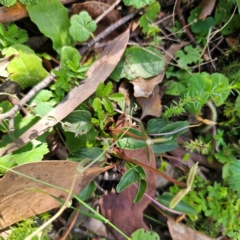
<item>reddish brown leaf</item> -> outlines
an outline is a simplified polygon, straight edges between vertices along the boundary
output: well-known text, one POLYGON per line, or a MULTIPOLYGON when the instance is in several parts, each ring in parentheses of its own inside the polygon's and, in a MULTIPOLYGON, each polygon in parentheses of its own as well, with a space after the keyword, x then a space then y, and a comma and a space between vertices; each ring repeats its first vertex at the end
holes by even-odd
POLYGON ((142 120, 145 116, 149 115, 157 117, 161 117, 160 116, 162 110, 161 99, 159 91, 160 91, 160 87, 158 86, 157 85, 154 89, 153 94, 151 97, 147 98, 141 97, 137 98, 138 103, 141 105, 142 109, 142 114, 141 118, 142 120))
POLYGON ((129 37, 129 30, 126 30, 125 32, 111 42, 104 50, 98 59, 92 65, 88 71, 87 75, 87 79, 83 83, 71 90, 71 92, 65 97, 63 101, 38 122, 28 130, 16 140, 5 148, 0 150, 0 156, 10 153, 18 149, 26 144, 33 139, 34 139, 41 135, 60 121, 74 110, 78 105, 84 101, 91 95, 95 92, 97 87, 99 83, 104 82, 111 73, 120 60, 123 53, 127 45, 129 37))
POLYGON ((204 20, 207 16, 211 15, 212 12, 214 8, 216 1, 217 0, 202 0, 200 4, 201 7, 202 5, 202 9, 200 14, 199 17, 200 20, 204 20))
POLYGON ((207 236, 202 233, 195 230, 189 227, 184 224, 174 221, 172 218, 168 217, 168 221, 167 222, 171 236, 173 240, 193 240, 212 240, 214 239, 207 236))
MULTIPOLYGON (((114 194, 112 193, 104 196, 100 201, 101 213, 121 230, 127 235, 129 236, 137 229, 141 228, 148 229, 146 225, 143 220, 143 212, 146 207, 150 202, 151 200, 145 196, 136 204, 133 203, 136 194, 137 188, 133 185, 131 185, 122 192, 118 194, 114 194)), ((124 150, 125 154, 127 157, 136 159, 140 162, 150 165, 155 169, 155 158, 153 152, 151 151, 149 160, 145 149, 140 149, 132 151, 124 150)), ((156 185, 156 176, 149 171, 145 169, 147 177, 146 179, 148 184, 147 194, 154 197, 156 185)), ((112 230, 117 239, 126 239, 118 233, 112 230)))
MULTIPOLYGON (((68 192, 44 184, 8 171, 0 181, 0 229, 6 228, 8 226, 25 218, 39 214, 60 206, 60 202, 54 199, 50 194, 64 200, 67 198, 68 192), (29 188, 32 188, 43 191, 47 194, 37 192, 29 188)), ((74 187, 73 193, 77 194, 92 180, 101 173, 109 169, 109 167, 101 168, 96 167, 88 169, 82 173, 78 173, 76 169, 79 163, 75 162, 58 160, 60 161, 47 161, 24 164, 13 168, 16 171, 43 182, 51 184, 67 190, 70 190, 76 173, 77 177, 74 187)))

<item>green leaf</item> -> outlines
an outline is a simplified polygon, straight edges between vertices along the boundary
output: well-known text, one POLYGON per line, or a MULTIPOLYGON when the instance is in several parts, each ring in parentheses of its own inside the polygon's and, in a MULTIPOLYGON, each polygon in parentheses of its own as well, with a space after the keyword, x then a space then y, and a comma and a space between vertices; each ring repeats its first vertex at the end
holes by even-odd
POLYGON ((80 66, 80 63, 81 57, 76 48, 75 48, 68 46, 64 46, 61 51, 61 62, 63 66, 63 67, 68 68, 73 71, 77 71, 80 66))
POLYGON ((170 122, 164 119, 154 118, 155 119, 151 119, 148 121, 146 130, 147 134, 155 134, 160 132, 163 127, 170 123, 170 122))
POLYGON ((178 145, 178 143, 174 141, 175 142, 170 142, 155 144, 151 146, 152 150, 153 150, 154 154, 158 154, 166 152, 168 152, 175 149, 178 145))
POLYGON ((156 75, 162 71, 165 64, 164 58, 162 54, 156 49, 153 47, 142 48, 137 46, 133 46, 133 47, 128 48, 125 52, 122 58, 110 76, 113 80, 118 81, 122 78, 126 78, 130 80, 132 80, 138 77, 147 78, 151 77, 156 75))
POLYGON ((4 48, 11 46, 15 44, 21 44, 25 43, 28 39, 27 31, 19 28, 18 27, 17 25, 10 23, 5 25, 0 24, 0 45, 4 48))
POLYGON ((159 2, 153 2, 152 4, 147 7, 146 11, 146 15, 149 20, 153 22, 154 21, 157 19, 158 15, 158 14, 160 11, 160 6, 159 2))
POLYGON ((190 16, 188 19, 188 23, 191 24, 191 30, 195 33, 201 34, 200 35, 200 36, 204 36, 209 33, 209 29, 215 25, 214 18, 210 17, 205 18, 207 19, 202 20, 198 19, 199 16, 202 10, 202 7, 197 7, 191 11, 190 16), (194 21, 196 20, 197 22, 194 21))
POLYGON ((178 96, 183 93, 186 92, 186 87, 181 83, 177 82, 173 82, 169 85, 171 86, 168 86, 165 92, 165 94, 176 96, 178 96))
POLYGON ((138 203, 142 198, 144 194, 146 191, 147 187, 147 183, 145 179, 141 179, 139 180, 138 189, 136 195, 134 199, 134 203, 138 203))
POLYGON ((48 90, 42 90, 38 93, 37 93, 29 103, 32 104, 34 103, 37 104, 49 102, 50 98, 52 98, 54 96, 52 92, 48 90))
POLYGON ((103 82, 101 82, 98 86, 95 93, 96 97, 97 97, 101 98, 102 96, 102 94, 104 90, 105 86, 103 82))
POLYGON ((17 0, 0 0, 0 4, 1 4, 6 7, 10 7, 16 4, 17 0))
POLYGON ((202 72, 203 73, 199 73, 193 74, 188 83, 188 93, 184 96, 182 97, 189 97, 191 98, 191 102, 186 105, 187 110, 191 112, 192 113, 197 114, 199 113, 202 106, 207 103, 207 101, 211 100, 218 106, 222 105, 230 94, 231 88, 229 85, 229 81, 223 74, 217 73, 210 75, 208 73, 202 72))
POLYGON ((215 22, 217 25, 223 22, 224 21, 226 21, 227 22, 231 16, 231 12, 233 5, 234 4, 230 1, 220 0, 218 3, 218 4, 215 11, 215 17, 214 15, 215 22))
POLYGON ((32 21, 37 25, 39 29, 44 35, 52 40, 53 44, 53 47, 60 55, 62 46, 72 46, 73 42, 72 38, 69 33, 70 22, 68 18, 68 11, 62 4, 59 0, 52 0, 47 2, 44 0, 38 0, 38 3, 34 5, 30 5, 26 7, 27 10, 32 21))
POLYGON ((192 45, 189 45, 184 48, 184 51, 182 50, 177 51, 175 55, 176 58, 179 58, 178 62, 180 66, 185 67, 189 64, 194 63, 198 63, 201 56, 199 50, 195 48, 192 47, 192 45))
POLYGON ((15 156, 11 154, 7 154, 7 155, 0 157, 0 173, 5 173, 6 171, 5 167, 6 168, 11 168, 15 166, 16 166, 16 160, 15 156))
POLYGON ((114 110, 113 105, 108 99, 104 98, 103 97, 102 102, 103 104, 108 113, 114 113, 114 110))
POLYGON ((50 102, 49 101, 50 98, 54 97, 53 93, 50 91, 46 90, 42 90, 30 101, 30 105, 35 105, 34 109, 33 111, 37 114, 42 117, 44 116, 53 109, 53 108, 50 102))
POLYGON ((104 160, 105 156, 106 155, 101 153, 103 153, 103 150, 100 148, 96 147, 93 147, 89 148, 83 148, 79 150, 75 151, 71 153, 70 154, 67 159, 68 160, 79 162, 87 158, 93 161, 94 160, 98 158, 99 158, 98 161, 100 161, 104 160), (101 155, 103 156, 100 156, 101 155))
POLYGON ((37 106, 33 108, 35 109, 33 110, 36 114, 37 115, 41 117, 43 117, 47 115, 53 108, 50 103, 51 102, 44 102, 37 104, 37 106))
POLYGON ((16 44, 4 50, 3 53, 4 55, 9 56, 13 54, 18 54, 19 56, 18 58, 14 58, 8 65, 7 69, 10 75, 10 79, 17 82, 23 89, 27 87, 36 85, 38 83, 48 76, 48 72, 43 68, 41 59, 28 47, 23 45, 17 44, 16 44))
MULTIPOLYGON (((239 23, 240 19, 240 16, 238 15, 234 15, 228 24, 222 29, 220 33, 224 35, 229 35, 236 32, 240 29, 239 23)), ((224 24, 228 22, 225 19, 224 18, 224 24)), ((228 20, 230 19, 231 15, 230 15, 228 20)))
POLYGON ((75 135, 75 133, 69 132, 64 132, 64 135, 66 139, 66 143, 71 152, 73 152, 83 148, 87 148, 89 147, 96 146, 97 141, 97 137, 99 134, 97 130, 92 126, 91 127, 87 133, 88 134, 81 135, 76 138, 75 135))
MULTIPOLYGON (((196 215, 198 213, 192 206, 185 202, 186 201, 181 200, 173 209, 180 212, 191 215, 196 215)), ((170 193, 168 193, 164 192, 161 196, 157 198, 157 201, 167 207, 169 207, 170 203, 172 200, 174 196, 170 193)))
POLYGON ((105 84, 105 87, 102 92, 102 97, 105 98, 103 97, 108 97, 111 92, 112 92, 113 84, 110 82, 108 82, 106 86, 105 84))
MULTIPOLYGON (((138 149, 146 147, 146 142, 145 140, 141 140, 130 137, 130 136, 125 135, 120 139, 118 140, 117 145, 119 148, 126 149, 138 149)), ((128 131, 134 134, 139 136, 143 136, 142 133, 134 129, 129 129, 128 131)))
POLYGON ((98 112, 102 110, 102 102, 100 98, 96 97, 97 98, 94 98, 92 105, 93 108, 95 112, 98 112))
POLYGON ((123 112, 125 109, 125 98, 124 94, 120 93, 115 93, 110 95, 107 97, 107 98, 117 103, 120 107, 123 112))
POLYGON ((87 134, 89 130, 90 130, 92 126, 91 121, 91 114, 87 111, 81 110, 77 110, 75 111, 74 111, 65 118, 62 124, 63 129, 68 132, 72 132, 75 133, 75 137, 79 137, 78 136, 87 134))
POLYGON ((65 118, 64 117, 64 121, 66 121, 72 123, 77 123, 78 121, 87 122, 91 122, 91 116, 90 112, 83 110, 76 110, 71 113, 65 118))
MULTIPOLYGON (((15 123, 15 128, 14 135, 15 139, 16 139, 21 136, 24 132, 36 123, 39 119, 39 117, 33 116, 30 114, 24 117, 24 118, 20 115, 22 114, 17 114, 14 119, 15 123)), ((2 148, 9 144, 9 143, 13 142, 13 138, 12 138, 11 134, 5 134, 2 138, 0 144, 0 148, 2 148)))
POLYGON ((136 168, 131 168, 133 169, 128 170, 122 177, 118 185, 117 186, 116 190, 118 193, 123 191, 123 190, 129 186, 133 183, 137 182, 140 178, 139 173, 134 169, 136 168))
POLYGON ((27 5, 33 5, 38 3, 38 0, 19 0, 22 4, 27 5))
POLYGON ((44 144, 36 145, 28 144, 20 149, 19 153, 13 155, 16 159, 16 164, 18 165, 26 163, 35 162, 41 161, 43 159, 44 155, 48 153, 49 151, 47 143, 42 143, 44 144))
POLYGON ((120 93, 116 93, 112 94, 106 97, 109 99, 113 101, 118 103, 120 101, 125 101, 125 99, 124 94, 120 93))
POLYGON ((83 11, 76 15, 72 16, 71 20, 71 25, 69 31, 71 35, 75 41, 82 42, 86 41, 90 37, 91 33, 95 31, 97 27, 96 22, 92 20, 91 16, 85 11, 83 11))
POLYGON ((159 235, 155 232, 151 231, 148 231, 144 229, 140 229, 136 230, 133 234, 132 232, 131 239, 132 240, 160 240, 160 239, 159 235))
POLYGON ((236 111, 238 117, 240 117, 240 95, 238 95, 235 102, 234 108, 236 111))
POLYGON ((41 143, 40 141, 34 140, 33 141, 29 143, 23 147, 16 151, 12 154, 10 154, 0 157, 0 170, 1 172, 5 172, 5 170, 1 168, 1 165, 8 168, 11 168, 17 165, 20 165, 25 163, 41 161, 43 159, 44 155, 48 153, 49 151, 47 144, 48 143, 41 143))
POLYGON ((146 178, 146 174, 143 168, 144 167, 138 166, 136 166, 135 169, 139 174, 140 177, 142 178, 146 178))
POLYGON ((132 6, 137 9, 144 7, 144 6, 152 4, 154 1, 155 0, 124 0, 124 4, 127 6, 132 6))
POLYGON ((172 139, 175 139, 176 138, 187 131, 189 129, 184 127, 190 126, 188 125, 190 124, 186 121, 177 121, 179 122, 170 123, 168 124, 158 131, 158 133, 168 133, 165 135, 166 137, 171 136, 172 139), (183 128, 184 128, 183 130, 179 130, 183 128), (173 132, 175 133, 172 133, 173 132))
POLYGON ((149 28, 150 24, 156 20, 159 12, 160 12, 160 6, 158 2, 153 2, 152 4, 148 6, 146 12, 140 19, 140 25, 142 28, 143 33, 147 33, 149 30, 149 28))
POLYGON ((97 188, 97 187, 94 181, 90 182, 87 186, 83 188, 77 196, 83 201, 84 201, 90 198, 94 192, 97 188))

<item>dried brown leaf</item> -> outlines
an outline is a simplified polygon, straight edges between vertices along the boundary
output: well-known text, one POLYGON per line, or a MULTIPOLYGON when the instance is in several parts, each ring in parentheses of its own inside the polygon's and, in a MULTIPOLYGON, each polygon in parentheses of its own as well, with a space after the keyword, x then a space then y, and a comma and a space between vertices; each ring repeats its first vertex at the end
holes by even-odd
MULTIPOLYGON (((104 198, 100 199, 101 213, 121 230, 127 235, 129 236, 136 230, 140 228, 149 229, 146 225, 143 220, 143 211, 151 201, 148 197, 144 196, 141 201, 136 204, 133 203, 136 194, 137 188, 133 185, 131 185, 122 192, 118 194, 111 193, 102 197, 104 198)), ((150 150, 150 160, 147 155, 146 149, 139 149, 134 151, 126 150, 124 152, 127 157, 132 159, 136 159, 140 162, 152 166, 154 169, 156 166, 154 154, 150 150)), ((146 180, 148 184, 148 187, 146 193, 150 196, 154 196, 156 188, 156 176, 149 171, 145 170, 147 176, 146 180)), ((116 231, 112 230, 117 239, 126 239, 118 233, 116 231)))
POLYGON ((172 218, 168 217, 168 221, 167 222, 171 236, 173 240, 193 240, 213 240, 213 238, 211 238, 191 228, 184 224, 174 221, 172 218))
MULTIPOLYGON (((2 179, 0 179, 0 229, 6 228, 8 226, 25 218, 39 214, 60 206, 60 202, 53 198, 50 194, 63 200, 67 199, 68 192, 63 190, 58 189, 19 175, 8 170, 2 179), (45 192, 45 193, 34 191, 33 188, 45 192)), ((78 194, 88 183, 101 173, 109 169, 109 167, 101 168, 95 167, 89 168, 82 173, 78 173, 76 169, 79 163, 68 161, 51 161, 35 162, 21 165, 13 168, 13 170, 48 184, 54 185, 66 190, 70 190, 76 173, 77 176, 73 191, 74 194, 78 194)))
POLYGON ((64 98, 62 102, 58 105, 39 121, 16 140, 10 144, 5 148, 0 150, 0 156, 10 153, 18 149, 26 144, 33 139, 37 138, 64 118, 74 110, 78 105, 84 101, 95 92, 97 87, 99 83, 104 82, 111 73, 120 60, 123 53, 127 45, 129 38, 129 29, 124 32, 116 38, 110 43, 108 45, 101 54, 99 58, 94 62, 90 68, 87 73, 87 78, 83 83, 71 90, 71 92, 64 98))
POLYGON ((205 20, 206 17, 210 15, 211 15, 212 11, 213 11, 216 1, 217 0, 202 0, 200 4, 201 7, 202 5, 202 9, 200 14, 199 17, 200 20, 205 20))
POLYGON ((137 98, 138 103, 141 105, 142 109, 142 114, 141 118, 142 120, 145 116, 152 115, 150 116, 160 117, 160 116, 162 110, 161 99, 159 91, 160 91, 160 87, 158 86, 157 85, 154 89, 152 96, 151 96, 148 98, 141 97, 137 98))

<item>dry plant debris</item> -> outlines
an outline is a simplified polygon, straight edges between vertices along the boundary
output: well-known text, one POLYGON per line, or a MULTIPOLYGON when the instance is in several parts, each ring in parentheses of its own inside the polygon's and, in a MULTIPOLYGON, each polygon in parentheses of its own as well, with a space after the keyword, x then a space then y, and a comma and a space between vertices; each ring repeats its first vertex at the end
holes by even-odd
POLYGON ((104 0, 79 2, 75 0, 0 0, 0 239, 29 239, 36 235, 41 239, 121 239, 157 239, 166 240, 227 238, 234 240, 240 239, 239 201, 240 189, 240 144, 239 140, 240 104, 239 58, 240 2, 236 0, 167 1, 161 0, 104 0), (66 204, 71 198, 73 203, 66 209, 66 204))

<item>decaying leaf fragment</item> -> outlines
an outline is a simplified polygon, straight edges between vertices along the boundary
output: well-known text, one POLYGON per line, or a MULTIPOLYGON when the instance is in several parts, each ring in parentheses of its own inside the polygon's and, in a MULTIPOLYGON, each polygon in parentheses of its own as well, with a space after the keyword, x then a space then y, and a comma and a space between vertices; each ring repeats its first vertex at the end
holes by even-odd
MULTIPOLYGON (((151 200, 145 196, 139 202, 135 204, 133 203, 137 190, 137 186, 131 185, 123 191, 117 194, 111 193, 102 197, 100 200, 100 206, 102 215, 108 219, 116 226, 127 235, 129 236, 136 230, 140 228, 149 229, 146 225, 143 220, 143 212, 151 200)), ((154 155, 152 151, 150 151, 150 158, 149 160, 145 147, 144 149, 132 150, 125 150, 124 152, 127 157, 133 159, 138 159, 139 162, 144 163, 151 166, 155 169, 155 159, 154 155)), ((146 193, 150 196, 152 196, 155 194, 156 184, 156 176, 148 170, 145 170, 147 176, 146 179, 148 185, 146 193)), ((126 239, 115 231, 113 233, 117 239, 126 239)))
POLYGON ((171 236, 173 240, 183 240, 181 239, 188 240, 213 240, 213 238, 211 238, 191 228, 184 224, 174 221, 172 218, 168 217, 168 221, 167 222, 171 236))
POLYGON ((0 229, 3 229, 25 218, 39 214, 60 206, 60 202, 53 198, 52 195, 63 200, 67 199, 68 193, 66 190, 70 190, 76 173, 77 175, 76 181, 72 193, 77 194, 92 180, 101 173, 111 168, 112 167, 99 168, 97 167, 89 168, 82 173, 78 173, 76 169, 77 169, 79 163, 75 162, 61 160, 57 161, 51 160, 53 161, 46 161, 24 164, 13 168, 13 170, 27 176, 38 180, 38 182, 12 172, 8 171, 0 181, 0 229), (62 188, 60 189, 53 187, 53 185, 62 188), (43 183, 51 184, 52 186, 47 185, 43 183))

